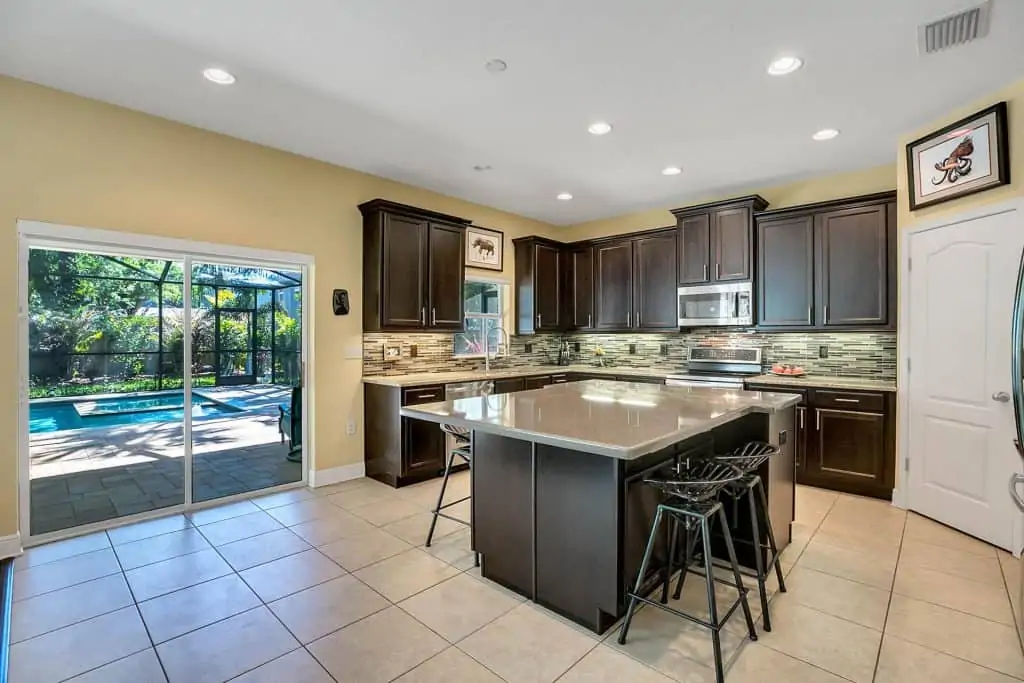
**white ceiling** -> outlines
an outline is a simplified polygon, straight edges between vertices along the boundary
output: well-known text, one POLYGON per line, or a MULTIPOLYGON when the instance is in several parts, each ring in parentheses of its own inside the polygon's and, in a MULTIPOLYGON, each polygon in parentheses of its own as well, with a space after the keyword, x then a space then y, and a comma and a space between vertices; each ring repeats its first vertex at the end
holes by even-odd
POLYGON ((695 198, 815 175, 894 162, 900 135, 1024 76, 1024 1, 995 0, 991 33, 985 40, 932 56, 917 56, 916 26, 972 4, 972 0, 635 0, 178 0, 3 0, 0 4, 0 72, 259 143, 343 165, 561 225, 646 208, 684 205, 695 198), (781 54, 797 54, 807 62, 802 71, 780 78, 766 75, 767 63, 781 54), (202 68, 222 65, 239 78, 233 87, 216 86, 201 79, 202 68), (615 131, 601 138, 586 133, 587 125, 599 118, 613 123, 615 131), (843 134, 830 142, 812 142, 810 134, 824 127, 840 128, 843 134), (509 70, 495 76, 483 68, 491 57, 506 60, 509 70), (684 167, 682 175, 664 178, 659 171, 670 164, 684 167), (554 199, 563 190, 575 195, 569 203, 554 199), (488 173, 472 170, 478 163, 494 166, 488 173))

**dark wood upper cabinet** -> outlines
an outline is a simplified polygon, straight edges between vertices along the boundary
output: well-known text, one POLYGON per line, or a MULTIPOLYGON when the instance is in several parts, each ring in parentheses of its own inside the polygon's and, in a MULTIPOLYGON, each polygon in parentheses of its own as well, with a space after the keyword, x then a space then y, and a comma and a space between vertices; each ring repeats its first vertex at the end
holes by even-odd
POLYGON ((790 326, 805 327, 813 325, 814 289, 813 256, 813 218, 809 216, 759 221, 757 227, 758 255, 758 276, 757 280, 758 324, 766 326, 790 326))
POLYGON ((468 220, 376 198, 359 206, 364 221, 363 268, 363 331, 463 330, 464 238, 468 220))
POLYGON ((751 269, 753 238, 753 229, 752 212, 749 206, 715 210, 712 214, 711 249, 714 272, 713 275, 715 282, 751 280, 751 269))
POLYGON ((633 328, 646 330, 678 329, 677 290, 675 285, 676 261, 676 243, 677 235, 675 231, 668 231, 654 236, 637 238, 633 243, 634 267, 634 301, 633 328))
POLYGON ((566 297, 568 304, 566 312, 569 327, 579 330, 588 330, 594 327, 594 266, 593 247, 589 246, 571 248, 567 254, 567 264, 570 280, 566 297))
POLYGON ((710 254, 710 212, 704 212, 680 218, 678 222, 679 235, 678 243, 679 285, 708 283, 710 276, 709 258, 710 254))
POLYGON ((594 247, 595 261, 595 329, 604 330, 614 330, 631 329, 633 320, 632 313, 633 281, 633 240, 622 240, 600 244, 594 247))
POLYGON ((561 329, 561 290, 562 286, 561 263, 561 253, 559 247, 543 244, 534 245, 536 265, 536 278, 537 288, 535 292, 537 325, 536 329, 540 331, 556 331, 561 329))
POLYGON ((565 286, 565 279, 562 272, 562 243, 538 237, 528 237, 513 240, 515 256, 515 286, 516 334, 531 334, 543 331, 557 331, 563 329, 562 312, 563 306, 562 293, 565 286))
POLYGON ((849 209, 844 209, 818 214, 816 218, 816 235, 819 319, 824 327, 883 325, 888 322, 887 253, 887 214, 885 204, 849 209))

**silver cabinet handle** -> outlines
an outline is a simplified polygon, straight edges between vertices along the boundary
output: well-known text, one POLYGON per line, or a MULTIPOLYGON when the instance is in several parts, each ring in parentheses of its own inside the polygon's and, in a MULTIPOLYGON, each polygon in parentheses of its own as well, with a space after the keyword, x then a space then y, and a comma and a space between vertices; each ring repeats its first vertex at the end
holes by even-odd
POLYGON ((537 316, 537 326, 540 327, 542 326, 542 314, 538 313, 537 316))
POLYGON ((436 398, 437 394, 436 393, 433 393, 429 394, 421 394, 417 396, 417 399, 425 399, 436 398))
POLYGON ((715 272, 715 279, 718 280, 720 279, 720 263, 716 263, 715 272))
POLYGON ((808 307, 807 312, 807 320, 808 324, 812 324, 813 322, 813 314, 812 307, 808 307))
POLYGON ((846 403, 859 404, 859 399, 841 398, 834 398, 833 400, 838 403, 846 403))
POLYGON ((1009 486, 1011 496, 1019 508, 1024 512, 1024 500, 1020 495, 1017 488, 1019 484, 1024 483, 1024 474, 1017 473, 1011 476, 1009 486))
POLYGON ((626 325, 627 329, 630 325, 631 319, 631 312, 627 310, 626 323, 626 325))
POLYGON ((704 264, 703 265, 703 280, 706 281, 709 279, 708 274, 708 264, 706 263, 704 264))
POLYGON ((420 321, 422 325, 426 326, 426 308, 424 307, 422 308, 421 309, 421 314, 420 321))
POLYGON ((824 320, 822 321, 826 324, 827 324, 829 319, 829 307, 827 303, 824 307, 824 316, 823 314, 824 320))
POLYGON ((821 411, 817 409, 815 410, 816 416, 816 428, 819 432, 821 428, 821 411))
POLYGON ((1005 403, 1010 400, 1010 394, 1004 391, 993 393, 992 398, 993 400, 998 402, 1005 403))
POLYGON ((592 327, 592 314, 588 313, 588 319, 587 328, 592 327))
POLYGON ((636 323, 636 327, 639 328, 640 326, 640 315, 639 310, 635 315, 636 323))
POLYGON ((436 308, 432 308, 431 311, 431 323, 432 325, 436 325, 436 308))
POLYGON ((798 410, 799 418, 799 425, 801 429, 805 429, 805 410, 800 410, 799 412, 798 410))

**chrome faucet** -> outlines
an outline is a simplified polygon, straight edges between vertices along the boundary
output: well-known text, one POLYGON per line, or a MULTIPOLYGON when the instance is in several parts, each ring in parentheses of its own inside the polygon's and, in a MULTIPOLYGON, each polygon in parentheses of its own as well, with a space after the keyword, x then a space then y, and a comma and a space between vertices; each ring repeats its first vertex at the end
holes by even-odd
MULTIPOLYGON (((495 353, 495 359, 501 351, 503 345, 504 348, 504 355, 508 355, 508 350, 510 346, 510 335, 504 328, 500 326, 494 329, 499 333, 499 343, 495 353), (501 343, 503 339, 504 344, 501 343)), ((489 372, 491 357, 489 345, 489 334, 485 331, 483 335, 485 366, 485 372, 489 372)))

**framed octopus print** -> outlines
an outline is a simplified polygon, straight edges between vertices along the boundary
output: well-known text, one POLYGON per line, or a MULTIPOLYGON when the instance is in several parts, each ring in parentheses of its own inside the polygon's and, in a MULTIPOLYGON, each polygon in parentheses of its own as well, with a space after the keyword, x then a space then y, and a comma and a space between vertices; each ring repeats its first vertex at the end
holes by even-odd
POLYGON ((1004 185, 1010 182, 1009 151, 1007 129, 1007 102, 1001 102, 917 140, 907 145, 907 168, 911 211, 1004 185))

